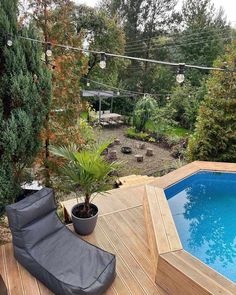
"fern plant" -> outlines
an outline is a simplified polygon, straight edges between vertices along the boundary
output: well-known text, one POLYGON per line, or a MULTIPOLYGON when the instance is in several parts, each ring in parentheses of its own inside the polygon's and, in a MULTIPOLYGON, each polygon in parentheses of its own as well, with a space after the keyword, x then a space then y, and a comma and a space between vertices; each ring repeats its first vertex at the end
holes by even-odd
POLYGON ((82 193, 84 199, 82 211, 80 215, 86 218, 91 217, 91 210, 90 205, 92 196, 105 191, 108 190, 111 184, 114 179, 113 172, 117 170, 120 166, 121 162, 108 162, 102 154, 104 150, 108 147, 111 142, 107 142, 99 145, 96 145, 92 148, 86 150, 78 151, 78 147, 74 144, 72 144, 68 147, 64 146, 54 147, 50 147, 51 153, 64 159, 64 160, 58 170, 62 182, 66 184, 67 189, 72 192, 76 193, 77 196, 82 193))

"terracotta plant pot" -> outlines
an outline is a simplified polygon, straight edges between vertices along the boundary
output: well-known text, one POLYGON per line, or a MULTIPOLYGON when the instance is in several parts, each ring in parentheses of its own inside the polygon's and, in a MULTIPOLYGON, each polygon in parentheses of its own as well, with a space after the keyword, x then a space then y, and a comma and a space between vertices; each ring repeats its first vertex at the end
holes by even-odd
POLYGON ((77 217, 75 213, 77 209, 81 206, 83 206, 83 203, 79 203, 74 206, 73 207, 71 211, 72 220, 75 232, 81 235, 88 235, 92 233, 96 225, 98 216, 98 209, 96 205, 92 204, 90 204, 91 208, 96 212, 94 216, 87 218, 83 218, 77 217))

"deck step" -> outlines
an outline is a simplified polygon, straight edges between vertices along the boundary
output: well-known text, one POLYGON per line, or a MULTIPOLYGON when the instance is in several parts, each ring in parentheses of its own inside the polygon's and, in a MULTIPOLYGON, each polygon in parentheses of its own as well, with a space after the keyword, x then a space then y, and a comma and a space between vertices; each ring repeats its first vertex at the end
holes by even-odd
POLYGON ((121 177, 117 180, 117 185, 118 183, 119 187, 127 187, 135 185, 144 185, 152 182, 156 179, 157 179, 156 177, 144 175, 131 175, 127 176, 121 177))

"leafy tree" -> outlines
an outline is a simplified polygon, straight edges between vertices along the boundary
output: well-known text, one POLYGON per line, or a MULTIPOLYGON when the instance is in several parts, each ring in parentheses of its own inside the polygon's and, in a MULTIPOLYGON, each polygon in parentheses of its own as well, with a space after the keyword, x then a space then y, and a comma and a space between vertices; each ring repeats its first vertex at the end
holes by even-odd
POLYGON ((198 113, 200 103, 204 98, 206 91, 205 80, 200 87, 193 87, 189 82, 185 82, 183 86, 178 86, 174 89, 172 95, 171 93, 170 99, 166 105, 166 108, 171 115, 172 113, 172 119, 176 122, 182 127, 189 129, 194 129, 196 120, 198 113))
MULTIPOLYGON (((199 160, 235 162, 236 160, 236 111, 236 76, 235 72, 214 71, 211 75, 207 83, 208 92, 201 106, 197 120, 196 130, 189 142, 188 149, 188 155, 190 160, 199 160)), ((236 59, 236 51, 235 44, 227 48, 225 55, 217 60, 214 65, 218 67, 224 66, 224 62, 227 62, 229 69, 235 69, 236 59)))
MULTIPOLYGON (((87 43, 90 50, 105 52, 110 52, 118 54, 124 54, 124 49, 125 39, 124 32, 121 26, 118 25, 116 17, 108 18, 104 11, 89 7, 85 5, 80 5, 76 7, 75 14, 75 20, 77 28, 77 32, 83 36, 87 43)), ((99 66, 100 56, 96 54, 89 54, 88 61, 88 70, 86 74, 87 78, 91 80, 99 81, 115 87, 119 86, 120 88, 119 81, 118 72, 124 68, 126 61, 120 59, 108 58, 107 63, 106 69, 101 69, 99 66)), ((99 88, 99 86, 95 83, 91 82, 93 87, 99 88)), ((81 80, 85 83, 87 81, 81 80)))
MULTIPOLYGON (((224 46, 226 43, 230 43, 230 39, 231 33, 226 21, 223 10, 216 11, 216 10, 211 0, 201 0, 197 1, 193 0, 187 0, 183 3, 182 14, 183 21, 182 25, 185 29, 177 35, 174 41, 178 44, 179 61, 192 64, 211 66, 217 57, 224 52, 224 46)), ((191 83, 196 86, 199 86, 202 78, 210 73, 207 71, 192 70, 186 71, 186 77, 190 79, 191 83)))
MULTIPOLYGON (((81 51, 74 50, 52 46, 52 57, 45 56, 45 62, 53 73, 52 88, 53 91, 52 104, 47 126, 42 134, 45 141, 46 150, 42 152, 36 164, 39 166, 44 165, 43 173, 44 179, 47 185, 51 185, 51 169, 54 165, 52 158, 49 153, 49 143, 57 144, 61 145, 70 143, 72 140, 80 145, 83 141, 78 120, 81 111, 88 106, 83 104, 80 95, 80 78, 87 70, 87 60, 81 51)), ((75 6, 73 2, 69 0, 30 0, 30 6, 32 10, 30 17, 34 21, 43 34, 44 41, 59 44, 64 44, 69 46, 81 48, 83 40, 82 35, 78 33, 74 20, 75 6)))
POLYGON ((20 34, 26 37, 37 38, 35 30, 30 26, 27 28, 22 28, 21 32, 18 32, 17 22, 18 12, 17 6, 18 0, 2 0, 0 4, 0 104, 0 136, 1 140, 0 145, 0 212, 2 213, 5 205, 15 200, 22 193, 21 184, 25 179, 25 169, 31 165, 40 147, 40 140, 39 135, 50 106, 51 96, 51 76, 47 69, 41 60, 41 49, 38 44, 19 38, 20 34), (7 41, 11 34, 12 46, 7 46, 7 41))
MULTIPOLYGON (((174 11, 176 3, 176 0, 170 0, 166 1, 160 0, 156 1, 150 0, 146 1, 142 0, 123 1, 109 0, 102 1, 101 7, 106 9, 111 15, 116 15, 122 26, 124 27, 126 43, 125 51, 126 55, 163 60, 170 60, 169 52, 167 49, 159 48, 165 45, 166 40, 161 37, 164 33, 172 30, 173 25, 179 22, 179 15, 174 11)), ((147 92, 152 93, 158 93, 162 94, 169 92, 174 83, 174 76, 172 71, 170 68, 166 68, 148 63, 132 60, 127 66, 125 71, 122 69, 119 74, 119 79, 123 81, 127 88, 131 90, 143 93, 147 92)))
POLYGON ((146 125, 149 121, 155 114, 156 110, 157 112, 158 105, 155 99, 149 96, 148 96, 141 98, 137 103, 135 107, 134 114, 134 125, 137 131, 145 131, 146 125))

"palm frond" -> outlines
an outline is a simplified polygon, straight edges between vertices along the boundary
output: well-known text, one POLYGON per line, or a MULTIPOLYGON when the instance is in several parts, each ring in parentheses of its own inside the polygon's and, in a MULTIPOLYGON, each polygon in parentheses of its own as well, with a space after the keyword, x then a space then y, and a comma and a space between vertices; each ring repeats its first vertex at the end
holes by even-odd
POLYGON ((70 161, 75 161, 75 153, 77 152, 78 148, 78 146, 74 144, 72 144, 67 147, 68 146, 51 146, 50 145, 49 150, 53 155, 58 156, 70 161))

